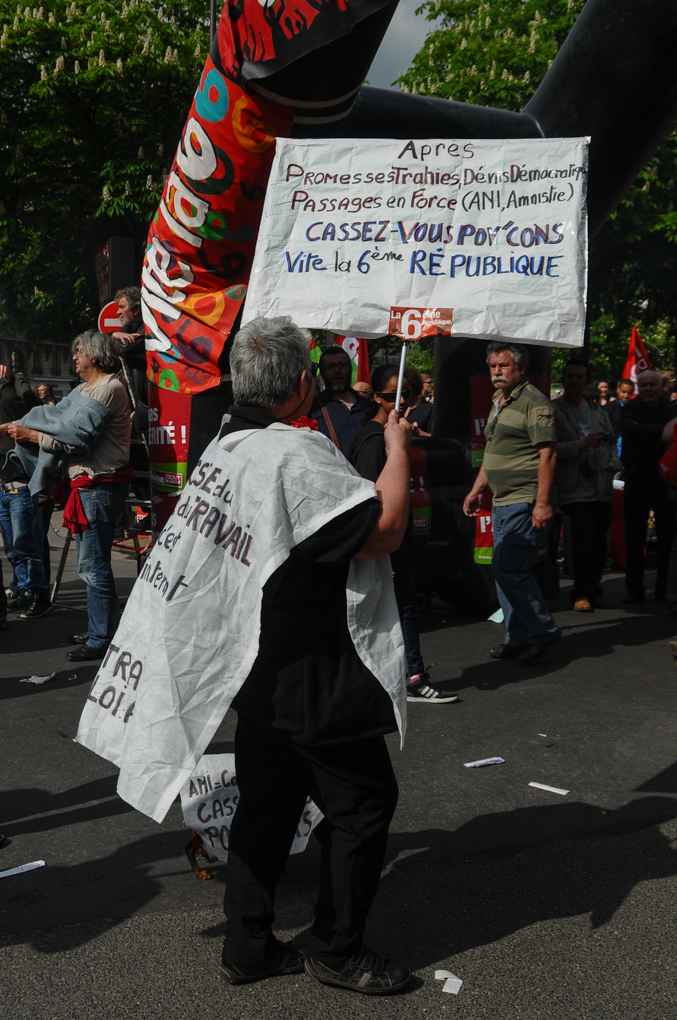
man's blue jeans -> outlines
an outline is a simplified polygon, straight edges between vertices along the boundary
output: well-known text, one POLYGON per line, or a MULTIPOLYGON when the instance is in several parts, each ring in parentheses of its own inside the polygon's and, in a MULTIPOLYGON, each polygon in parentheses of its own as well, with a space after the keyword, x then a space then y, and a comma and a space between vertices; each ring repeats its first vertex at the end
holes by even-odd
POLYGON ((496 580, 499 599, 503 610, 507 631, 506 644, 517 647, 545 643, 558 634, 559 629, 548 609, 532 571, 538 550, 538 531, 532 525, 532 503, 519 503, 505 506, 494 505, 492 509, 493 542, 492 570, 496 580))
POLYGON ((32 497, 27 486, 22 486, 12 491, 0 490, 0 525, 7 557, 14 571, 17 589, 29 592, 33 595, 48 590, 43 568, 42 547, 36 541, 37 522, 41 521, 37 495, 32 497))
POLYGON ((87 586, 88 632, 87 645, 98 648, 107 646, 114 634, 118 621, 119 613, 114 579, 111 566, 111 554, 116 524, 124 505, 127 489, 126 484, 104 483, 98 486, 80 488, 80 495, 83 509, 88 522, 87 530, 75 537, 78 573, 87 586))

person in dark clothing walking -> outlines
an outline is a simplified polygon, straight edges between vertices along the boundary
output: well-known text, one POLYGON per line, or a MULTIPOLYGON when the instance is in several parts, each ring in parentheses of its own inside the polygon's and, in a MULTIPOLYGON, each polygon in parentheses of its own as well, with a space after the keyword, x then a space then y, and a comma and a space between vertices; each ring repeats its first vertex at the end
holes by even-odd
MULTIPOLYGON (((393 579, 406 651, 409 676, 407 701, 440 704, 457 701, 455 692, 437 690, 428 684, 429 676, 421 655, 418 622, 418 594, 406 541, 411 540, 411 521, 409 521, 402 545, 390 555, 393 572, 393 579)), ((379 365, 372 374, 373 395, 364 412, 365 425, 355 440, 348 456, 349 461, 363 477, 375 482, 384 468, 386 461, 384 430, 391 412, 395 410, 398 370, 397 365, 379 365)), ((405 412, 411 391, 407 376, 405 375, 400 412, 405 412)))
MULTIPOLYGON (((379 498, 367 497, 331 520, 293 548, 290 555, 267 579, 263 588, 259 651, 251 671, 232 703, 238 714, 235 753, 240 798, 230 831, 224 907, 227 917, 222 976, 233 985, 303 969, 316 980, 370 994, 389 994, 408 984, 411 973, 363 946, 362 937, 383 864, 388 827, 397 800, 397 786, 383 735, 397 729, 391 697, 359 656, 349 628, 346 589, 352 559, 379 557, 400 545, 408 514, 408 447, 410 427, 392 416, 387 425, 387 460, 378 484, 379 498), (317 832, 322 848, 319 897, 304 960, 272 936, 274 892, 286 861, 302 807, 309 794, 326 817, 317 832), (317 607, 323 625, 308 624, 308 601, 317 607)), ((271 430, 271 443, 282 423, 305 422, 314 392, 309 354, 310 335, 284 319, 254 319, 236 335, 230 357, 235 402, 221 430, 222 441, 243 430, 271 430)), ((343 457, 336 456, 336 478, 350 471, 343 457)), ((313 478, 308 485, 324 484, 313 478)))
POLYGON ((586 363, 573 359, 565 365, 563 375, 563 395, 552 403, 557 433, 555 482, 558 503, 570 526, 568 532, 574 580, 569 596, 573 609, 579 612, 591 612, 596 608, 613 608, 613 604, 604 599, 601 583, 606 552, 606 542, 612 515, 613 475, 621 466, 615 453, 607 409, 611 404, 601 407, 585 394, 590 372, 586 363))
POLYGON ((644 371, 638 377, 638 395, 622 409, 622 450, 621 457, 625 470, 624 508, 625 513, 626 569, 626 594, 620 601, 631 604, 643 602, 645 598, 644 579, 644 550, 649 512, 653 510, 658 540, 655 600, 665 602, 668 564, 675 527, 675 508, 659 475, 659 462, 664 452, 663 433, 666 423, 677 416, 677 407, 662 390, 662 377, 655 371, 644 371))

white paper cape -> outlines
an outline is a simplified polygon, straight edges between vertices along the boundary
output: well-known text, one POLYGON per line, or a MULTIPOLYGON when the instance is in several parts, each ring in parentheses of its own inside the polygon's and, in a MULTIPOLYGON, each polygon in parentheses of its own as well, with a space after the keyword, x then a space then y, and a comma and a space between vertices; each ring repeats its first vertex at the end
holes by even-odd
MULTIPOLYGON (((340 515, 375 495, 374 485, 358 475, 332 443, 320 433, 276 423, 267 428, 241 431, 211 443, 192 473, 176 509, 154 547, 132 591, 118 629, 87 698, 76 740, 121 768, 117 791, 126 802, 160 822, 199 760, 252 667, 259 649, 262 588, 270 576, 288 558, 290 550, 340 515)), ((373 560, 352 559, 347 584, 347 615, 350 632, 360 658, 391 696, 402 741, 406 724, 406 659, 388 556, 373 560)), ((314 608, 309 592, 308 621, 311 626, 314 608)))

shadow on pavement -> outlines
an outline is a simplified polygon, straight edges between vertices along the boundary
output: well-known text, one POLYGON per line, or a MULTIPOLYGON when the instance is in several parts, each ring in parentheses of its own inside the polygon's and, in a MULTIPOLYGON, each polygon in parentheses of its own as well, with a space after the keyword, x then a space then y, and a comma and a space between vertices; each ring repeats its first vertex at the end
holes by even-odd
POLYGON ((66 688, 84 686, 89 688, 94 679, 100 663, 96 662, 92 664, 73 663, 64 668, 58 669, 54 678, 44 684, 38 685, 20 682, 27 677, 20 674, 16 676, 5 678, 0 681, 0 700, 23 698, 31 696, 38 697, 42 692, 51 691, 56 691, 66 688))
MULTIPOLYGON (((455 690, 473 687, 485 690, 498 688, 504 685, 546 676, 580 659, 592 660, 590 668, 592 673, 598 671, 599 667, 593 660, 616 654, 616 648, 636 647, 671 638, 675 623, 666 617, 653 615, 646 617, 625 617, 613 620, 590 620, 586 623, 576 623, 563 627, 563 638, 552 650, 548 651, 541 662, 529 667, 522 666, 518 661, 491 660, 466 668, 453 682, 455 690)), ((666 646, 666 670, 672 667, 671 654, 666 646)), ((503 637, 501 633, 494 644, 499 645, 503 637)))
MULTIPOLYGON (((494 942, 541 921, 588 914, 593 930, 608 923, 637 884, 677 874, 677 851, 655 823, 636 817, 636 807, 632 804, 614 813, 615 824, 545 842, 504 846, 450 860, 462 831, 449 833, 433 830, 392 837, 392 848, 411 855, 393 863, 385 874, 366 937, 384 953, 405 961, 416 970, 453 954, 494 942)), ((664 821, 677 816, 677 804, 652 797, 650 807, 664 821)), ((499 814, 475 820, 465 827, 482 826, 497 834, 504 818, 499 814)))
POLYGON ((677 793, 677 763, 673 763, 655 776, 636 788, 637 792, 677 793))
MULTIPOLYGON (((638 883, 677 874, 677 852, 656 824, 677 818, 677 803, 669 797, 645 797, 609 814, 610 822, 602 822, 602 808, 576 803, 550 805, 482 816, 452 832, 436 829, 390 835, 388 861, 366 938, 381 951, 418 969, 457 952, 494 941, 539 921, 589 913, 593 928, 607 923, 638 883), (531 838, 515 843, 515 834, 528 832, 531 838), (548 840, 533 836, 542 832, 558 832, 548 840), (580 831, 565 831, 574 824, 580 831)), ((40 929, 64 925, 58 951, 83 945, 124 918, 138 912, 162 892, 162 878, 188 870, 182 859, 186 830, 160 832, 120 848, 105 858, 69 867, 50 867, 2 881, 0 907, 9 944, 30 943, 39 951, 56 952, 54 940, 42 940, 40 929), (156 863, 167 860, 170 872, 158 874, 156 863)), ((305 927, 311 922, 318 862, 317 846, 290 861, 278 891, 277 927, 286 930, 305 927)), ((89 796, 107 794, 112 778, 92 782, 61 795, 63 807, 89 796)), ((209 889, 196 882, 195 899, 213 905, 224 878, 220 867, 209 889)), ((222 925, 215 925, 207 934, 220 937, 222 925)), ((115 800, 101 806, 113 809, 115 800)))
POLYGON ((134 809, 116 796, 117 775, 111 775, 58 794, 52 794, 39 788, 30 788, 7 791, 0 794, 0 814, 3 826, 3 836, 9 838, 28 833, 43 832, 67 826, 72 826, 109 816, 129 813, 134 809), (71 806, 74 810, 62 810, 71 806), (87 804, 84 808, 76 805, 87 804))
POLYGON ((2 880, 0 892, 0 933, 5 935, 15 932, 22 933, 15 942, 29 941, 39 947, 39 930, 63 925, 63 935, 58 950, 63 951, 89 941, 92 936, 78 923, 92 919, 110 921, 110 926, 135 913, 163 891, 162 879, 166 875, 150 874, 157 862, 167 860, 174 873, 179 867, 182 874, 190 869, 183 853, 187 830, 182 828, 172 831, 161 831, 117 849, 107 857, 71 866, 50 866, 2 880))
POLYGON ((2 633, 2 648, 4 653, 21 653, 43 651, 52 651, 57 655, 64 651, 74 647, 70 641, 70 634, 82 632, 87 626, 87 612, 77 612, 72 609, 57 608, 46 616, 36 620, 21 620, 19 613, 9 612, 7 630, 2 633))

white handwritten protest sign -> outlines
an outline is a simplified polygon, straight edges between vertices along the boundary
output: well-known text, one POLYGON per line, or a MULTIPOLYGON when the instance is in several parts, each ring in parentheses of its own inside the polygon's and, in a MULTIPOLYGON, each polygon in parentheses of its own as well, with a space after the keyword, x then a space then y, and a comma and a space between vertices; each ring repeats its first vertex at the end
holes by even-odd
POLYGON ((368 337, 387 334, 391 306, 453 309, 452 334, 490 338, 498 336, 540 344, 576 347, 583 344, 587 270, 587 188, 588 138, 484 140, 278 139, 244 312, 244 322, 257 316, 289 314, 301 325, 368 337))
MULTIPOLYGON (((208 853, 222 860, 227 860, 230 826, 239 798, 234 754, 203 755, 196 770, 181 790, 181 801, 185 824, 199 834, 208 853)), ((324 816, 314 802, 308 798, 289 853, 298 854, 305 850, 312 831, 324 816)))

